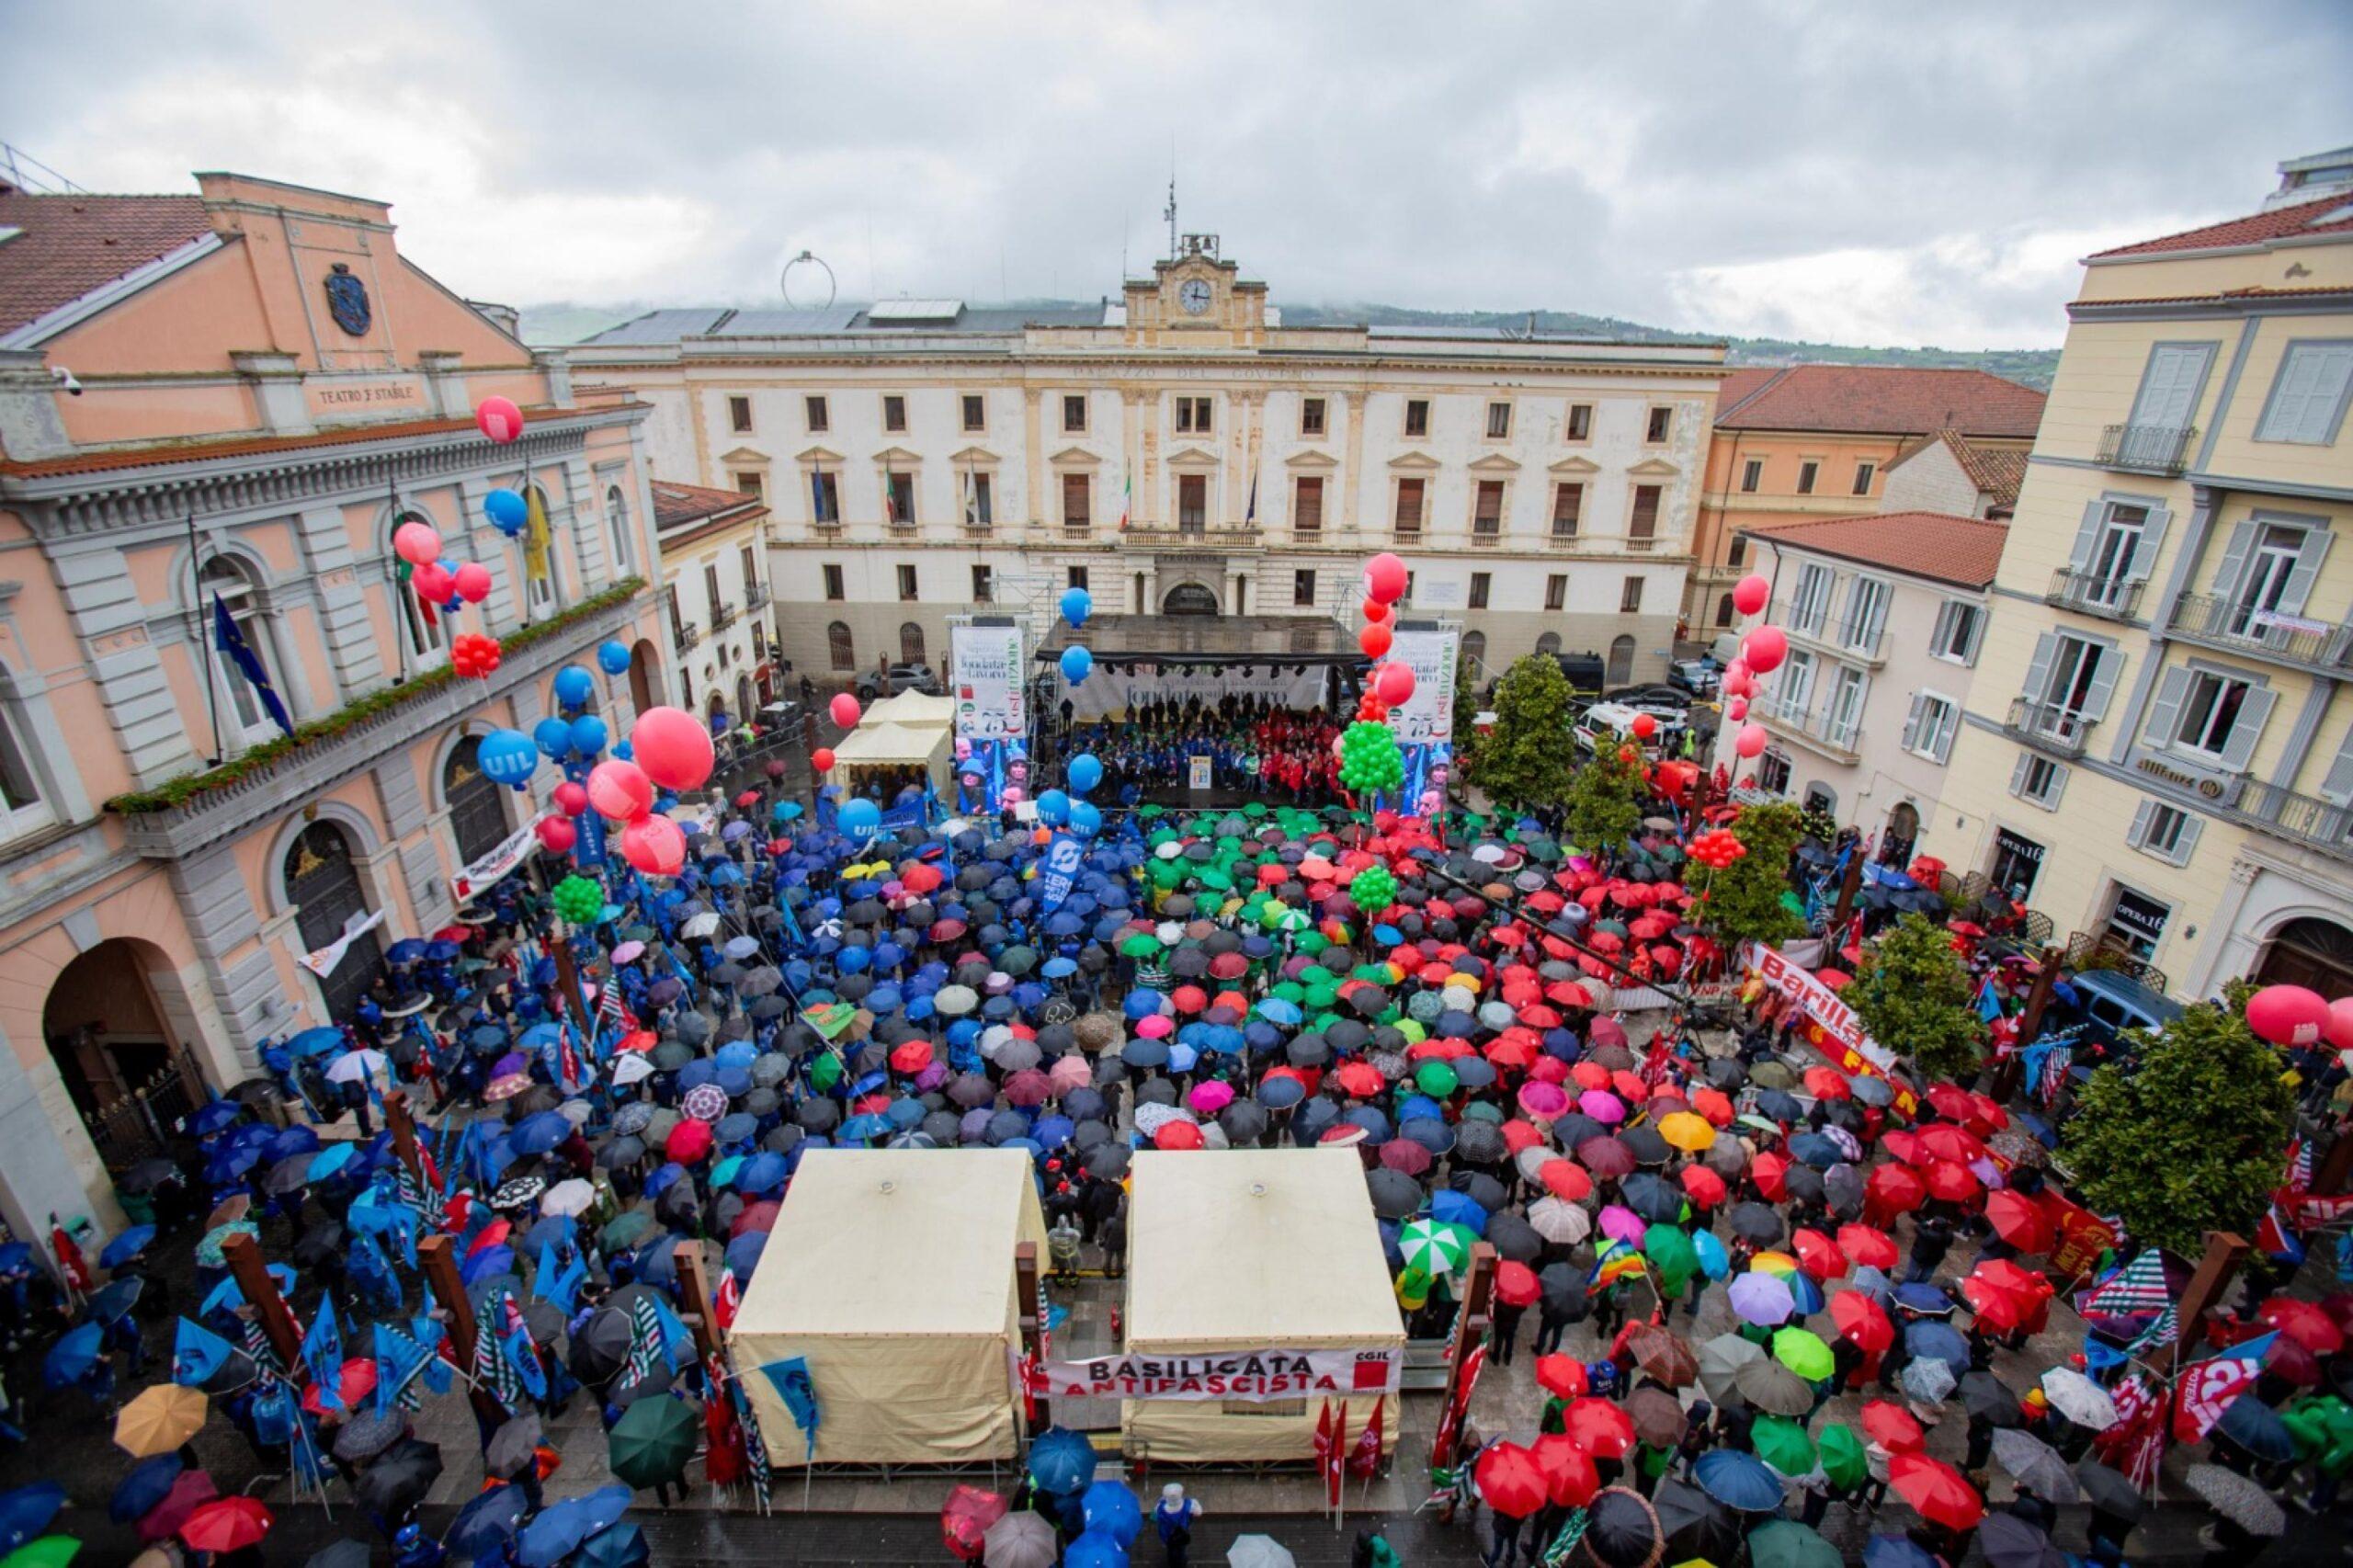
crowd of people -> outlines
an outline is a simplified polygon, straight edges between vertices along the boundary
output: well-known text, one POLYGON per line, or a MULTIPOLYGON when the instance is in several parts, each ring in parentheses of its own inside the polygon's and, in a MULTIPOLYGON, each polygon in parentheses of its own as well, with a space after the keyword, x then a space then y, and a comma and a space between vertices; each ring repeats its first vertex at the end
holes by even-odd
POLYGON ((1337 798, 1338 761, 1333 748, 1341 726, 1321 707, 1302 711, 1279 707, 1264 696, 1224 695, 1212 704, 1192 695, 1178 702, 1156 698, 1138 706, 1122 721, 1101 721, 1072 726, 1062 741, 1067 754, 1094 754, 1105 767, 1106 798, 1131 807, 1153 796, 1175 800, 1189 785, 1192 758, 1209 758, 1212 790, 1295 803, 1322 803, 1337 798))

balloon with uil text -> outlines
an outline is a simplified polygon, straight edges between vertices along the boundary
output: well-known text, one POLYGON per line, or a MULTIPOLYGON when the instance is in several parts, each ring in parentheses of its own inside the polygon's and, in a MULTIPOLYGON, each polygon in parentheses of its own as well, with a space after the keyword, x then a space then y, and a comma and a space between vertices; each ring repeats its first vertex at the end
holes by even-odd
POLYGON ((566 665, 558 671, 551 684, 553 695, 559 707, 565 710, 583 709, 594 700, 596 690, 594 679, 589 671, 580 665, 566 665))
POLYGON ((599 645, 597 655, 599 666, 609 676, 619 676, 627 673, 631 665, 631 655, 629 647, 619 640, 608 640, 599 645))
POLYGON ((1071 802, 1070 797, 1062 790, 1049 789, 1040 792, 1037 798, 1038 817, 1050 826, 1059 826, 1067 823, 1071 802))
POLYGON ((1068 822, 1071 831, 1079 837, 1091 839, 1098 834, 1102 825, 1102 816, 1099 809, 1091 802, 1084 800, 1076 800, 1070 802, 1068 822))
POLYGON ((684 711, 674 707, 655 706, 640 713, 631 731, 635 760, 650 778, 665 789, 682 791, 701 788, 716 767, 714 748, 710 728, 684 711))
POLYGON ((483 776, 497 783, 519 790, 527 789, 540 760, 540 753, 531 737, 517 730, 500 728, 482 739, 477 747, 477 767, 483 776))
POLYGON ((1089 794, 1101 781, 1104 770, 1101 763, 1092 753, 1083 753, 1072 760, 1067 771, 1070 789, 1081 797, 1089 794))
POLYGON ((862 798, 854 798, 842 804, 837 818, 838 825, 845 835, 855 839, 864 839, 871 836, 879 830, 881 824, 881 808, 872 801, 862 798))
POLYGON ((530 733, 540 753, 551 761, 563 761, 572 750, 572 725, 563 719, 550 716, 539 722, 530 733))

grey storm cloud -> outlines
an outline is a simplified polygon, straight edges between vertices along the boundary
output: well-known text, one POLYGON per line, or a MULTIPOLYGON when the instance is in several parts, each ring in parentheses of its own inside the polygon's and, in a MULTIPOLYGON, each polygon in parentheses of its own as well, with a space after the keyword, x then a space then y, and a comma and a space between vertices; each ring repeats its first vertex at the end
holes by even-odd
POLYGON ((1165 247, 1160 209, 1174 165, 1183 228, 1221 232, 1227 253, 1289 302, 1574 310, 1687 329, 1963 347, 2055 343, 2084 253, 2254 208, 2279 159, 2352 141, 2353 10, 2336 0, 2237 4, 1706 5, 1078 3, 688 6, 635 3, 184 6, 127 0, 98 6, 18 0, 0 67, 0 134, 92 190, 187 189, 188 170, 223 167, 392 200, 409 254, 466 293, 523 303, 769 302, 782 261, 810 248, 834 266, 845 293, 1094 298, 1165 247))

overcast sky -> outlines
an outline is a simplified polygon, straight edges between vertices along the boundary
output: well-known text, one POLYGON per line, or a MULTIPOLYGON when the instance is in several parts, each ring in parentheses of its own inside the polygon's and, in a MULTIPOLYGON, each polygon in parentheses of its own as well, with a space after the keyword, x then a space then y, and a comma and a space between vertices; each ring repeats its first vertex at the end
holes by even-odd
POLYGON ((391 200, 404 252, 465 294, 518 303, 776 303, 779 264, 807 247, 833 265, 844 296, 1096 297, 1164 252, 1172 144, 1183 228, 1222 232, 1226 253, 1282 301, 1584 311, 1684 329, 1956 348, 2055 344, 2084 253, 2255 208, 2280 159, 2353 141, 2353 7, 2344 0, 1931 6, 1766 0, 1582 6, 1094 0, 853 6, 504 0, 493 5, 15 0, 0 10, 0 135, 94 191, 189 190, 189 170, 226 168, 391 200))

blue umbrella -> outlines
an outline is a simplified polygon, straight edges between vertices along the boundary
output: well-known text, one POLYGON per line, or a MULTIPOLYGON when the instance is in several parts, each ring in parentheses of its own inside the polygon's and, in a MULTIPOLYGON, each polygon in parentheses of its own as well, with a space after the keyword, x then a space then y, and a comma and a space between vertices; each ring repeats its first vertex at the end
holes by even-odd
POLYGON ((781 1186, 789 1173, 784 1156, 774 1152, 764 1150, 750 1156, 737 1171, 735 1185, 737 1189, 747 1196, 754 1197, 770 1193, 781 1186))
MULTIPOLYGON (((1305 1086, 1300 1080, 1289 1077, 1263 1079, 1256 1091, 1256 1098, 1269 1109, 1283 1109, 1297 1106, 1306 1097, 1305 1086)), ((1132 1060, 1133 1044, 1122 1051, 1123 1059, 1132 1060)))
POLYGON ((466 1258, 460 1267, 461 1281, 469 1288, 496 1274, 512 1271, 516 1262, 513 1249, 502 1244, 491 1246, 466 1258))
POLYGON ((1800 1161, 1819 1169, 1825 1169, 1841 1162, 1847 1155, 1836 1142, 1820 1132, 1801 1133, 1790 1140, 1789 1145, 1790 1153, 1800 1161))
POLYGON ((110 1269, 117 1267, 137 1256, 153 1239, 157 1233, 156 1226, 142 1224, 131 1227, 109 1242, 99 1255, 99 1265, 110 1269))
POLYGON ((131 1471, 118 1485, 108 1505, 109 1517, 125 1525, 140 1518, 163 1502, 184 1468, 176 1453, 165 1453, 142 1460, 131 1471))
POLYGON ((357 1153, 357 1145, 345 1141, 324 1148, 313 1157, 306 1174, 308 1181, 315 1183, 333 1176, 353 1161, 357 1153))
POLYGON ((558 1111, 547 1110, 528 1117, 510 1130, 507 1135, 509 1142, 518 1154, 534 1155, 546 1153, 569 1138, 574 1130, 571 1121, 558 1111))
POLYGON ((589 1537, 576 1551, 571 1560, 572 1568, 641 1568, 651 1562, 650 1548, 639 1526, 633 1523, 620 1523, 608 1528, 589 1537))
POLYGON ((888 1135, 893 1129, 891 1120, 882 1115, 869 1113, 853 1117, 845 1121, 837 1131, 837 1136, 845 1142, 860 1142, 888 1135))
POLYGON ((1904 1536, 1889 1534, 1876 1534, 1866 1543, 1862 1559, 1865 1568, 1943 1568, 1939 1559, 1904 1536))
POLYGON ((321 1141, 314 1129, 307 1125, 297 1125, 269 1134, 263 1145, 264 1158, 272 1165, 302 1153, 314 1152, 321 1147, 321 1141))
POLYGON ((65 1488, 52 1481, 43 1480, 0 1494, 0 1551, 12 1551, 41 1535, 61 1510, 66 1496, 65 1488))
POLYGON ((238 1121, 244 1114, 244 1107, 236 1101, 214 1100, 197 1109, 188 1119, 188 1130, 199 1137, 220 1132, 238 1121))
POLYGON ((726 1268, 741 1281, 748 1281, 756 1269, 767 1240, 767 1232, 751 1231, 734 1238, 728 1244, 724 1256, 726 1268))
POLYGON ((1099 1532, 1110 1536, 1123 1551, 1132 1545, 1141 1529, 1142 1517, 1140 1503, 1131 1489, 1118 1480, 1103 1479, 1090 1484, 1081 1499, 1081 1511, 1087 1533, 1099 1532))
POLYGON ((345 1035, 339 1028, 322 1026, 305 1029, 291 1037, 287 1042, 287 1049, 296 1057, 311 1057, 338 1049, 345 1044, 345 1035))
POLYGON ((580 1546, 587 1532, 588 1512, 577 1498, 546 1506, 524 1527, 516 1543, 515 1558, 522 1568, 552 1568, 580 1546))
POLYGON ((1950 1296, 1938 1287, 1923 1282, 1913 1282, 1897 1287, 1893 1293, 1894 1305, 1916 1314, 1938 1317, 1949 1316, 1955 1310, 1955 1304, 1950 1296))
POLYGON ((1449 1189, 1441 1189, 1432 1195, 1429 1205, 1430 1218, 1440 1222, 1463 1225, 1476 1234, 1483 1234, 1490 1217, 1484 1209, 1465 1194, 1449 1189))
POLYGON ((1913 1359, 1939 1359, 1949 1366, 1957 1378, 1966 1373, 1970 1367, 1970 1350, 1966 1338, 1946 1323, 1930 1320, 1913 1323, 1905 1327, 1905 1345, 1913 1359))
POLYGON ((1129 1568, 1129 1554, 1115 1538, 1105 1532, 1090 1529, 1072 1542, 1062 1560, 1064 1568, 1129 1568))
POLYGON ((86 1323, 69 1331, 51 1348, 43 1362, 44 1376, 47 1386, 53 1389, 70 1386, 79 1381, 97 1363, 102 1352, 104 1326, 96 1323, 86 1323))
POLYGON ((1087 1438, 1079 1433, 1056 1426, 1039 1434, 1031 1444, 1029 1460, 1029 1472, 1041 1490, 1057 1495, 1082 1492, 1095 1477, 1098 1459, 1087 1438))
POLYGON ((1780 1508, 1783 1498, 1781 1480, 1754 1454, 1719 1448, 1699 1458, 1693 1473, 1702 1490, 1727 1506, 1743 1513, 1771 1513, 1780 1508))
POLYGON ((610 1528, 620 1521, 632 1501, 633 1492, 625 1483, 612 1483, 577 1499, 583 1509, 588 1531, 591 1536, 610 1528))
POLYGON ((502 1545, 512 1538, 528 1506, 520 1487, 502 1484, 479 1494, 465 1505, 443 1538, 443 1544, 454 1557, 475 1559, 494 1558, 502 1545))
POLYGON ((2268 1462, 2284 1461, 2294 1457, 2295 1449, 2292 1437, 2277 1413, 2250 1392, 2242 1394, 2225 1408, 2215 1430, 2257 1460, 2268 1462))
POLYGON ((111 1281, 90 1297, 85 1308, 87 1321, 101 1325, 109 1325, 127 1315, 144 1288, 144 1280, 134 1277, 111 1281))

